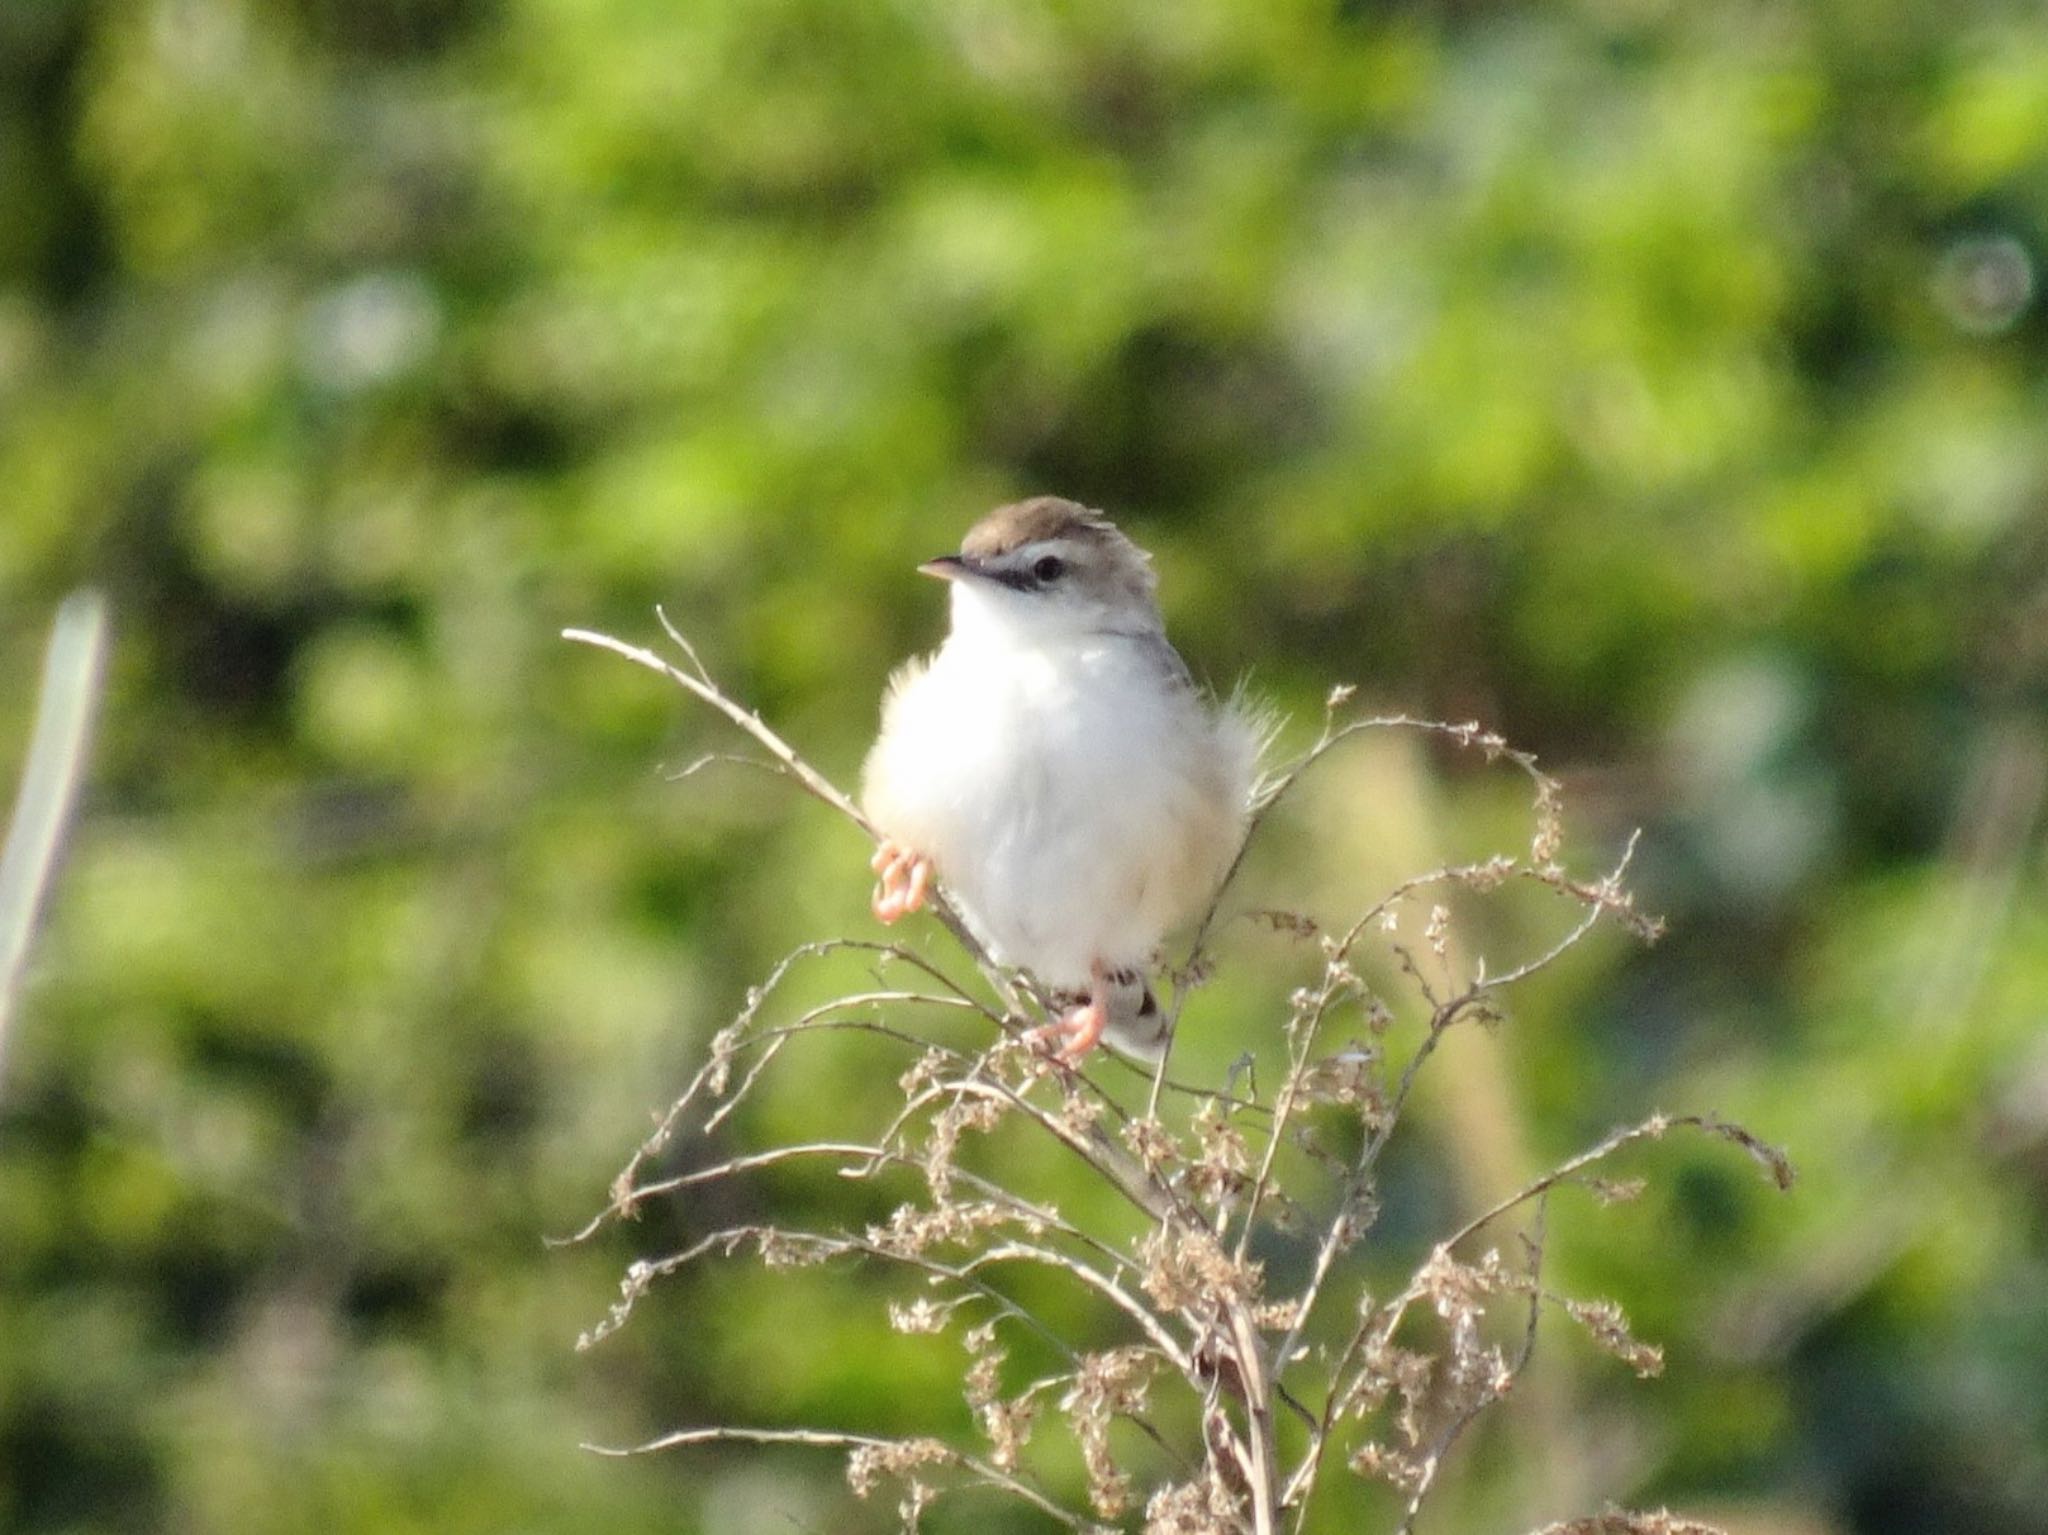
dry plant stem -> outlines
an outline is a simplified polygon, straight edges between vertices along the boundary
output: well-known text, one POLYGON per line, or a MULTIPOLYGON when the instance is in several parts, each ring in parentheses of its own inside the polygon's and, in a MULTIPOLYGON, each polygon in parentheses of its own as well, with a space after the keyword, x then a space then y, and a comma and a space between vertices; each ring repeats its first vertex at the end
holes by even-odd
MULTIPOLYGON (((610 1205, 599 1219, 631 1213, 633 1207, 652 1199, 689 1188, 708 1185, 770 1167, 798 1161, 832 1159, 861 1164, 840 1169, 841 1176, 858 1181, 872 1176, 871 1168, 887 1167, 922 1171, 922 1161, 908 1155, 886 1152, 862 1142, 813 1142, 781 1147, 732 1159, 633 1189, 627 1203, 610 1205)), ((1034 1222, 1093 1251, 1113 1267, 1129 1274, 1137 1273, 1137 1264, 1045 1207, 1020 1198, 997 1183, 956 1167, 950 1175, 988 1202, 1003 1205, 1023 1221, 1034 1222)))
MULTIPOLYGON (((1502 1382, 1489 1393, 1478 1394, 1447 1422, 1432 1442, 1424 1458, 1422 1479, 1411 1495, 1395 1535, 1411 1535, 1415 1522, 1451 1448, 1486 1407, 1505 1396, 1526 1368, 1533 1354, 1544 1296, 1541 1281, 1546 1225, 1546 1205, 1539 1202, 1533 1229, 1525 1239, 1527 1254, 1528 1313, 1517 1353, 1502 1382)), ((1299 1518, 1306 1520, 1306 1502, 1299 1518)))
POLYGON ((1019 1111, 1085 1162, 1141 1212, 1158 1219, 1178 1205, 1177 1196, 1144 1173, 1130 1157, 1113 1144, 1096 1125, 1077 1133, 1061 1124, 1050 1112, 1001 1084, 964 1079, 954 1085, 962 1092, 994 1099, 1019 1111))
POLYGON ((658 1261, 636 1265, 622 1287, 621 1297, 607 1317, 579 1340, 579 1348, 590 1348, 624 1326, 641 1294, 655 1280, 677 1272, 709 1256, 730 1256, 749 1244, 767 1244, 813 1265, 849 1255, 899 1264, 934 1280, 961 1285, 974 1293, 1000 1315, 1033 1331, 1073 1362, 1073 1350, 1036 1317, 980 1278, 979 1269, 998 1262, 1020 1261, 1038 1263, 1068 1273, 1099 1293, 1137 1321, 1163 1356, 1179 1370, 1191 1368, 1182 1349, 1113 1282, 1061 1254, 1013 1241, 1003 1249, 981 1254, 964 1264, 953 1264, 856 1237, 749 1224, 712 1231, 680 1251, 658 1261))
POLYGON ((1278 1528, 1280 1467, 1272 1404, 1273 1398, 1264 1345, 1244 1304, 1233 1303, 1227 1312, 1237 1365, 1242 1377, 1249 1457, 1246 1468, 1253 1527, 1257 1535, 1274 1535, 1278 1528))
MULTIPOLYGON (((979 1269, 1000 1263, 1025 1260, 1060 1270, 1098 1293, 1133 1321, 1171 1365, 1184 1372, 1192 1368, 1185 1352, 1113 1277, 1065 1254, 1014 1239, 958 1265, 941 1265, 853 1239, 808 1233, 785 1233, 807 1242, 901 1262, 926 1270, 930 1278, 968 1283, 1003 1315, 1033 1331, 1078 1366, 1078 1358, 1064 1341, 1032 1315, 978 1280, 979 1269)), ((606 1213, 617 1213, 664 1193, 715 1182, 761 1168, 808 1158, 836 1158, 863 1165, 842 1169, 842 1176, 863 1178, 882 1165, 921 1171, 920 1160, 864 1143, 813 1143, 740 1157, 633 1190, 627 1208, 615 1204, 606 1213)), ((1113 1269, 1136 1276, 1136 1263, 1043 1207, 1021 1199, 994 1182, 957 1167, 949 1175, 985 1199, 1014 1213, 1020 1221, 1043 1226, 1098 1255, 1113 1269)), ((713 1234, 655 1268, 666 1273, 714 1250, 732 1251, 734 1245, 764 1230, 748 1227, 713 1234)), ((1179 1460, 1179 1453, 1145 1418, 1127 1416, 1168 1455, 1179 1460)))
MULTIPOLYGON (((615 1448, 587 1443, 583 1448, 600 1455, 623 1457, 700 1444, 735 1442, 768 1445, 796 1445, 826 1448, 892 1450, 903 1441, 856 1434, 799 1429, 776 1430, 710 1427, 679 1431, 636 1446, 615 1448)), ((1069 1513, 1027 1483, 974 1456, 943 1446, 944 1461, 970 1472, 978 1481, 1024 1500, 1067 1529, 1087 1530, 1090 1523, 1069 1513)))
MULTIPOLYGON (((1014 1239, 964 1265, 939 1267, 853 1239, 814 1233, 787 1233, 806 1241, 916 1264, 943 1278, 963 1279, 990 1262, 1028 1260, 1064 1272, 1120 1309, 1176 1369, 1192 1369, 1187 1354, 1115 1278, 1069 1255, 1014 1239)), ((643 1201, 663 1193, 722 1180, 738 1173, 811 1155, 840 1155, 863 1164, 845 1172, 864 1177, 880 1166, 919 1167, 921 1162, 888 1148, 884 1143, 821 1143, 740 1157, 649 1185, 632 1184, 616 1190, 608 1207, 566 1242, 587 1240, 611 1217, 632 1214, 643 1201)), ((1134 1262, 1049 1212, 963 1169, 954 1169, 951 1174, 1028 1221, 1041 1223, 1098 1253, 1116 1269, 1135 1273, 1134 1262)), ((672 1272, 707 1253, 763 1233, 763 1228, 743 1227, 715 1233, 649 1270, 652 1274, 672 1272)), ((1011 1108, 1019 1108, 1039 1119, 1045 1129, 1086 1157, 1088 1152, 1043 1112, 998 1083, 980 1083, 980 1090, 1011 1108)), ((819 1027, 848 1027, 885 1034, 911 1045, 926 1043, 881 1026, 811 1017, 776 1031, 778 1040, 819 1027)), ((1090 1162, 1100 1176, 1109 1178, 1109 1171, 1090 1162)))
MULTIPOLYGON (((632 1217, 647 1199, 759 1166, 766 1166, 811 1147, 782 1148, 750 1158, 741 1158, 652 1183, 636 1183, 638 1173, 671 1137, 677 1120, 695 1095, 688 1091, 665 1116, 655 1135, 639 1149, 615 1183, 611 1202, 580 1229, 550 1245, 573 1245, 590 1239, 613 1217, 632 1217)), ((758 1032, 741 1046, 762 1045, 767 1058, 785 1041, 802 1034, 823 1031, 849 1031, 877 1035, 915 1049, 939 1054, 970 1070, 978 1064, 965 1055, 903 1031, 868 1020, 830 1018, 829 1014, 850 1002, 874 1003, 876 993, 823 1005, 791 1023, 758 1032)), ((923 1165, 889 1148, 909 1116, 900 1112, 876 1142, 818 1143, 816 1151, 841 1150, 865 1165, 843 1170, 845 1177, 866 1177, 879 1165, 923 1165)), ((1080 1154, 1102 1178, 1114 1180, 1114 1173, 1090 1160, 1091 1146, 1067 1132, 1042 1109, 998 1082, 979 1082, 975 1089, 1036 1121, 1049 1134, 1080 1154)), ((1136 1268, 1132 1261, 1061 1222, 1051 1212, 1006 1195, 1021 1213, 1059 1226, 1065 1233, 1087 1242, 1126 1268, 1136 1268)), ((703 1130, 715 1129, 759 1076, 758 1067, 750 1071, 705 1122, 703 1130)), ((927 1090, 913 1100, 918 1106, 963 1088, 959 1083, 927 1090)), ((992 1191, 999 1187, 957 1168, 951 1175, 992 1191)), ((952 1000, 921 994, 902 994, 899 1000, 949 1004, 952 1000)), ((1134 1191, 1124 1190, 1140 1209, 1149 1209, 1134 1191)))
MULTIPOLYGON (((770 753, 772 769, 791 778, 807 793, 839 812, 873 842, 875 830, 855 803, 799 755, 758 714, 734 701, 710 678, 689 641, 671 623, 659 607, 656 613, 666 632, 688 659, 690 670, 678 668, 651 651, 596 631, 565 629, 563 639, 606 650, 664 676, 716 710, 770 753)), ((1014 1008, 1015 999, 1009 978, 992 962, 941 891, 933 891, 929 903, 934 915, 975 961, 987 979, 1014 1008)))
MULTIPOLYGON (((1077 1371, 1082 1361, 1069 1344, 1031 1312, 1013 1301, 981 1278, 980 1269, 1003 1263, 1024 1262, 1043 1265, 1067 1274, 1104 1297, 1143 1331, 1162 1358, 1185 1376, 1193 1371, 1192 1361, 1149 1313, 1115 1282, 1071 1258, 1016 1239, 955 1265, 859 1238, 747 1224, 710 1233, 676 1254, 651 1264, 635 1265, 610 1316, 580 1339, 579 1348, 591 1347, 625 1324, 639 1296, 653 1282, 713 1254, 729 1256, 750 1242, 803 1250, 808 1263, 849 1255, 896 1263, 924 1274, 929 1281, 955 1284, 970 1291, 998 1315, 1025 1328, 1053 1348, 1077 1371)), ((1181 1460, 1180 1454, 1151 1421, 1133 1412, 1122 1414, 1173 1459, 1181 1460)))
MULTIPOLYGON (((573 1235, 557 1240, 553 1245, 571 1245, 587 1240, 613 1215, 634 1215, 638 1198, 633 1194, 640 1171, 671 1142, 683 1114, 700 1099, 722 1064, 728 1068, 732 1057, 714 1055, 657 1123, 655 1131, 639 1146, 613 1183, 613 1202, 573 1235)), ((880 1035, 920 1050, 934 1048, 928 1040, 871 1020, 833 1019, 829 1014, 855 1000, 873 1002, 878 995, 942 1006, 962 1006, 956 999, 909 993, 881 994, 858 999, 838 999, 812 1011, 793 1023, 758 1032, 743 1043, 774 1051, 788 1037, 820 1029, 849 1030, 880 1035)), ((759 1068, 751 1068, 738 1086, 707 1119, 704 1130, 716 1128, 742 1099, 759 1076, 759 1068)), ((986 1012, 970 1000, 965 1005, 986 1012)))
POLYGON ((1571 1158, 1467 1222, 1438 1246, 1447 1249, 1462 1243, 1494 1221, 1609 1158, 1629 1145, 1648 1140, 1660 1140, 1675 1129, 1690 1129, 1737 1144, 1750 1153, 1780 1189, 1789 1189, 1794 1181, 1794 1172, 1784 1154, 1735 1124, 1712 1115, 1655 1115, 1634 1125, 1615 1130, 1597 1144, 1571 1158))
MULTIPOLYGON (((1781 1190, 1791 1186, 1794 1172, 1783 1154, 1735 1124, 1710 1115, 1658 1116, 1615 1130, 1595 1145, 1569 1159, 1476 1216, 1434 1246, 1432 1259, 1444 1256, 1494 1222, 1533 1201, 1544 1201, 1553 1189, 1579 1179, 1580 1175, 1635 1143, 1661 1139, 1675 1129, 1689 1129, 1732 1142, 1751 1154, 1781 1190)), ((1331 1389, 1320 1423, 1287 1491, 1290 1505, 1301 1499, 1296 1529, 1305 1527, 1307 1493, 1313 1488, 1346 1382, 1362 1353, 1372 1341, 1390 1341, 1409 1311, 1426 1293, 1420 1277, 1427 1264, 1417 1278, 1374 1314, 1362 1318, 1329 1371, 1331 1389)))
POLYGON ((790 1024, 759 1031, 746 1041, 747 1047, 760 1046, 760 1052, 739 1083, 705 1122, 699 1133, 715 1131, 742 1104, 786 1043, 797 1035, 825 1028, 878 1034, 913 1046, 922 1042, 915 1036, 869 1019, 840 1018, 834 1015, 853 1009, 878 1009, 887 1005, 921 1005, 978 1011, 973 1005, 951 998, 919 993, 879 991, 851 995, 814 1008, 790 1024))
MULTIPOLYGON (((1374 1132, 1367 1138, 1341 1197, 1347 1204, 1369 1180, 1406 1107, 1420 1073, 1451 1027, 1491 992, 1525 978, 1552 964, 1585 938, 1610 907, 1610 900, 1596 903, 1563 939, 1537 958, 1490 980, 1476 980, 1457 996, 1437 1005, 1424 1038, 1403 1069, 1399 1083, 1374 1132)), ((1292 1359, 1341 1248, 1342 1226, 1333 1222, 1322 1238, 1309 1282, 1299 1299, 1297 1318, 1274 1356, 1284 1364, 1292 1359)), ((1388 908, 1398 894, 1380 902, 1346 934, 1333 959, 1342 962, 1377 915, 1388 908)), ((1615 869, 1597 889, 1617 890, 1636 849, 1637 838, 1632 835, 1615 869)), ((1277 1107, 1269 1149, 1278 1143, 1293 1103, 1285 1094, 1277 1107)), ((1304 1026, 1299 1033, 1310 1043, 1329 1004, 1326 996, 1314 1016, 1314 1026, 1304 1026)), ((1557 1180, 1553 1178, 1519 1194, 1503 1208, 1512 1208, 1557 1180)), ((1269 1153, 1253 1196, 1255 1202, 1272 1167, 1269 1153)), ((1307 1059, 1307 1045, 1303 1045, 1295 1075, 1307 1059)))
MULTIPOLYGON (((1508 746, 1504 739, 1473 722, 1451 723, 1401 714, 1379 715, 1338 723, 1337 709, 1352 696, 1354 689, 1342 685, 1329 693, 1317 741, 1260 786, 1237 853, 1199 921, 1179 971, 1184 975, 1197 972, 1225 896, 1240 871, 1251 842, 1266 819, 1308 771, 1336 747, 1356 735, 1375 730, 1404 729, 1446 737, 1462 747, 1480 749, 1490 761, 1500 758, 1510 761, 1535 784, 1540 827, 1553 824, 1558 792, 1557 782, 1539 769, 1535 755, 1508 746)), ((1147 1115, 1156 1118, 1172 1043, 1188 989, 1176 987, 1164 1048, 1154 1074, 1147 1115)))
POLYGON ((1196 1367, 1188 1352, 1167 1333, 1161 1323, 1114 1280, 1075 1260, 1022 1241, 1010 1240, 949 1271, 947 1277, 974 1275, 982 1268, 995 1264, 1014 1261, 1032 1262, 1063 1271, 1088 1288, 1093 1289, 1128 1318, 1167 1362, 1184 1375, 1193 1373, 1196 1367))
MULTIPOLYGON (((1742 1145, 1782 1186, 1791 1176, 1780 1155, 1739 1128, 1709 1116, 1656 1117, 1615 1133, 1464 1223, 1385 1305, 1365 1308, 1334 1351, 1303 1347, 1312 1320, 1326 1310, 1339 1260, 1363 1231, 1382 1155, 1441 1039, 1462 1020, 1495 1017, 1494 996, 1553 964, 1608 918, 1647 939, 1657 932, 1623 888, 1635 839, 1606 876, 1582 884, 1561 868, 1558 785, 1527 755, 1477 727, 1391 715, 1340 722, 1333 692, 1316 742, 1259 790, 1246 841, 1310 767, 1351 736, 1384 728, 1422 731, 1510 762, 1535 784, 1534 832, 1525 855, 1441 868, 1400 883, 1343 929, 1326 935, 1304 917, 1274 924, 1320 941, 1322 976, 1292 995, 1282 1073, 1269 1100, 1234 1068, 1219 1092, 1168 1079, 1165 1061, 1144 1070, 1144 1111, 1131 1111, 1090 1074, 1032 1056, 1018 1036, 1049 1012, 1031 979, 996 967, 940 891, 932 909, 999 1000, 992 1006, 928 957, 897 945, 833 938, 786 954, 712 1043, 708 1059, 614 1180, 608 1205, 573 1241, 662 1197, 794 1164, 827 1163, 851 1181, 922 1173, 930 1204, 906 1203, 864 1234, 747 1223, 714 1231, 659 1259, 633 1263, 587 1346, 620 1327, 653 1282, 695 1263, 752 1250, 771 1268, 850 1260, 897 1266, 934 1292, 890 1314, 904 1332, 939 1332, 967 1307, 988 1318, 968 1332, 967 1400, 995 1458, 974 1457, 943 1443, 811 1430, 706 1426, 661 1437, 640 1451, 718 1442, 809 1445, 853 1452, 848 1474, 862 1497, 882 1474, 904 1483, 906 1529, 929 1497, 975 1485, 1020 1498, 1071 1530, 1104 1527, 1067 1510, 1016 1466, 1034 1417, 1058 1398, 1087 1471, 1088 1500, 1105 1521, 1130 1513, 1131 1480, 1107 1442, 1112 1418, 1131 1423, 1181 1469, 1146 1507, 1147 1528, 1305 1534, 1319 1478, 1341 1424, 1391 1401, 1388 1438, 1363 1443, 1352 1467, 1401 1487, 1407 1535, 1460 1436, 1527 1366, 1545 1301, 1563 1308, 1628 1363, 1657 1354, 1631 1337, 1617 1309, 1552 1295, 1541 1285, 1547 1196, 1629 1145, 1687 1127, 1742 1145), (649 1166, 682 1134, 703 1145, 808 1036, 856 1032, 915 1053, 897 1108, 877 1133, 768 1147, 655 1179, 649 1166), (1332 1019, 1356 1007, 1377 1036, 1392 1017, 1352 967, 1362 944, 1428 889, 1489 892, 1510 879, 1534 882, 1584 909, 1561 937, 1533 957, 1489 977, 1483 956, 1462 976, 1450 959, 1448 895, 1433 907, 1419 943, 1385 946, 1429 1012, 1397 1076, 1379 1045, 1323 1056, 1332 1019), (1142 1236, 1105 1236, 959 1161, 969 1136, 1014 1118, 1059 1144, 1144 1218, 1142 1236), (1254 1234, 1287 1227, 1303 1210, 1279 1156, 1284 1141, 1338 1176, 1337 1210, 1314 1232, 1308 1277, 1291 1297, 1266 1297, 1254 1234), (1010 1267, 1058 1274, 1109 1309, 1128 1342, 1087 1352, 994 1282, 1010 1267), (769 1024, 763 1013, 798 964, 841 951, 870 954, 875 984, 769 1024), (1535 1204, 1524 1271, 1455 1259, 1452 1250, 1511 1212, 1535 1204), (1066 1367, 1004 1394, 998 1323, 1044 1342, 1066 1367), (1197 1465, 1150 1419, 1148 1392, 1164 1378, 1200 1407, 1197 1465), (969 1014, 990 1024, 996 1042, 984 1051, 941 1044, 897 1017, 969 1014), (1341 1160, 1319 1143, 1303 1114, 1312 1104, 1341 1106, 1360 1128, 1358 1150, 1341 1160), (1484 1343, 1489 1307, 1511 1295, 1528 1303, 1518 1347, 1484 1343), (1439 1355, 1393 1339, 1426 1300, 1447 1329, 1439 1355), (1426 1411, 1408 1370, 1449 1366, 1441 1409, 1426 1411), (1301 1450, 1284 1454, 1275 1417, 1284 1406, 1308 1425, 1301 1450), (1198 1101, 1169 1125, 1159 1112, 1167 1090, 1198 1101), (952 1472, 938 1490, 919 1479, 925 1465, 952 1472)), ((746 733, 769 757, 736 759, 786 776, 872 837, 860 809, 758 717, 723 692, 663 615, 686 666, 589 630, 565 633, 669 678, 746 733)), ((1173 988, 1167 1043, 1205 966, 1224 892, 1204 911, 1173 988)), ((1697 1535, 1663 1515, 1617 1515, 1552 1528, 1559 1535, 1697 1535)), ((697 759, 681 777, 728 755, 697 759)))

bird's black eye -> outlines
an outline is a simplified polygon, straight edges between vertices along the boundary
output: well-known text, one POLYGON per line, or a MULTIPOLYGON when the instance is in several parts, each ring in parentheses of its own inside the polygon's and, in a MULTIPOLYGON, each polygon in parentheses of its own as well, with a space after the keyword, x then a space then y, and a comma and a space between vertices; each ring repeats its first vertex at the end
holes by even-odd
POLYGON ((1034 562, 1032 569, 1033 577, 1041 583, 1050 583, 1061 577, 1067 569, 1065 562, 1057 556, 1047 555, 1034 562))

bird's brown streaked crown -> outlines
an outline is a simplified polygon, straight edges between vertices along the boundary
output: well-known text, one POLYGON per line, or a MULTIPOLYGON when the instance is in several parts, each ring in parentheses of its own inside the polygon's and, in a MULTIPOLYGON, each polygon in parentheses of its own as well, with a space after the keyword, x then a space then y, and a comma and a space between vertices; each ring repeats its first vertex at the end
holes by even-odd
POLYGON ((973 526, 962 541, 961 554, 966 558, 980 560, 994 559, 1031 543, 1077 535, 1093 540, 1108 538, 1127 541, 1111 521, 1101 513, 1061 497, 1044 495, 998 507, 973 526))
POLYGON ((1106 597, 1114 593, 1151 608, 1157 586, 1149 555, 1101 512, 1062 497, 1043 495, 999 507, 973 526, 962 541, 961 557, 971 568, 998 565, 1034 545, 1052 542, 1066 546, 1078 585, 1106 597))

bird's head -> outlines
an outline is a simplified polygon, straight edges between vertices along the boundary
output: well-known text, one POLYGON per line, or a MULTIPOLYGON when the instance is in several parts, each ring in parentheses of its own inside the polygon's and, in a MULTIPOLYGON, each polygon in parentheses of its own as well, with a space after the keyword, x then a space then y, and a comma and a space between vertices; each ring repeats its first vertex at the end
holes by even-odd
POLYGON ((969 530, 958 554, 935 559, 919 567, 922 573, 951 581, 954 627, 989 628, 1021 638, 1046 639, 1102 633, 1156 633, 1162 628, 1149 556, 1100 513, 1058 497, 1042 496, 998 508, 969 530))

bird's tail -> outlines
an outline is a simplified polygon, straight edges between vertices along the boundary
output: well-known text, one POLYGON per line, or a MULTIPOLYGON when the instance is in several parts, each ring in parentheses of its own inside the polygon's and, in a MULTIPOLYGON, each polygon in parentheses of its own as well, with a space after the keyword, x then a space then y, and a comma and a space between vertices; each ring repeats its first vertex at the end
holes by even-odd
POLYGON ((1139 971, 1126 969, 1110 972, 1111 988, 1103 1043, 1125 1057, 1148 1067, 1156 1065, 1166 1050, 1170 1023, 1146 977, 1139 971))

